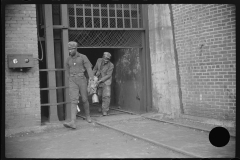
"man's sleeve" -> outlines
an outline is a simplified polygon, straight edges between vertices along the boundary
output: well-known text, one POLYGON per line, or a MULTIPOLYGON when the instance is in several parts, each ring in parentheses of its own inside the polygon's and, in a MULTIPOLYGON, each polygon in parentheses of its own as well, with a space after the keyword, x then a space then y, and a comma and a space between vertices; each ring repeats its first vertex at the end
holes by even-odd
POLYGON ((113 68, 114 70, 114 65, 110 65, 109 70, 108 68, 107 74, 103 77, 101 79, 102 82, 106 82, 105 81, 112 76, 113 68))
POLYGON ((87 57, 87 56, 84 55, 83 58, 83 63, 85 64, 83 64, 87 71, 90 78, 94 78, 93 77, 92 64, 91 63, 87 57))
POLYGON ((93 75, 95 75, 98 69, 98 65, 99 59, 98 59, 93 69, 93 75))

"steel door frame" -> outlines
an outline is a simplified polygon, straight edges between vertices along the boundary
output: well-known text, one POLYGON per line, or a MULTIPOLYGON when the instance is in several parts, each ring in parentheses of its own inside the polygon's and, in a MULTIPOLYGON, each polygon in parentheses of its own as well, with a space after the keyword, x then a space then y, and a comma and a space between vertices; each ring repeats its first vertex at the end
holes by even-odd
MULTIPOLYGON (((61 87, 56 87, 55 72, 50 72, 57 69, 55 69, 54 54, 48 54, 50 53, 54 53, 53 40, 53 29, 62 29, 62 48, 63 50, 64 64, 68 56, 68 45, 67 47, 68 39, 68 28, 69 30, 68 21, 68 8, 67 4, 60 4, 61 11, 61 15, 62 25, 53 25, 52 16, 52 4, 44 4, 45 33, 46 37, 45 36, 46 51, 48 68, 47 70, 50 76, 48 78, 49 88, 45 88, 40 90, 49 90, 50 94, 49 95, 49 102, 51 103, 45 104, 41 104, 41 106, 50 106, 50 122, 54 122, 58 121, 57 108, 57 104, 66 104, 66 115, 65 119, 71 119, 70 115, 71 111, 70 107, 69 88, 68 80, 66 75, 66 73, 64 77, 65 86, 61 87), (57 103, 56 98, 56 88, 65 88, 65 102, 57 103)), ((143 99, 143 103, 141 103, 140 110, 148 112, 152 109, 152 97, 151 74, 151 68, 150 57, 148 25, 148 5, 141 5, 142 13, 141 11, 142 16, 142 20, 144 32, 142 34, 142 40, 143 44, 142 48, 140 48, 142 67, 143 90, 142 91, 141 99, 143 99)), ((59 69, 61 70, 65 71, 65 69, 59 69)))

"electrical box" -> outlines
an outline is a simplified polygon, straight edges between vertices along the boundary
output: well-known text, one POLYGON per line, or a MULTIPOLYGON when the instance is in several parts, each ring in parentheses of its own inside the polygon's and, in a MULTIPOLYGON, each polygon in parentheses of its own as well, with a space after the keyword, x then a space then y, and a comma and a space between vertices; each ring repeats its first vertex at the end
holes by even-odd
POLYGON ((33 59, 33 55, 31 54, 8 54, 8 67, 13 69, 17 68, 15 69, 20 68, 30 68, 34 66, 33 59))

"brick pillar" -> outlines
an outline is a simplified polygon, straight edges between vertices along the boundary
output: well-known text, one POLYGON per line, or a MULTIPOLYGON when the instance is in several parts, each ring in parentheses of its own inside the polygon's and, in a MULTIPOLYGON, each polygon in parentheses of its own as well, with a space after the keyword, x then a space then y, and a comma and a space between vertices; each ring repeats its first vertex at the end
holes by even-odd
POLYGON ((40 100, 39 77, 39 69, 38 60, 35 60, 38 56, 37 30, 36 19, 36 5, 32 4, 20 5, 22 4, 16 4, 12 5, 5 5, 5 62, 5 89, 6 93, 5 100, 5 117, 6 129, 15 128, 26 127, 30 127, 40 125, 41 119, 40 100), (34 67, 26 72, 21 72, 8 69, 7 55, 12 53, 19 54, 33 54, 34 59, 34 67))

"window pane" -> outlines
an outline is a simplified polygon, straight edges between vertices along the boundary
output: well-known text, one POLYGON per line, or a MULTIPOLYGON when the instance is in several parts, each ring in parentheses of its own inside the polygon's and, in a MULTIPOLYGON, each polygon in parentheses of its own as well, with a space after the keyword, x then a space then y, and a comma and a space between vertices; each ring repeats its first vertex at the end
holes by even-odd
POLYGON ((79 28, 83 28, 83 17, 77 17, 77 27, 79 28))
POLYGON ((115 22, 115 18, 110 18, 110 28, 115 28, 116 26, 115 22))
POLYGON ((122 17, 122 10, 117 10, 117 17, 122 17))
POLYGON ((94 9, 93 12, 93 16, 100 16, 99 11, 99 9, 94 9))
POLYGON ((111 8, 109 11, 110 17, 115 17, 115 10, 111 10, 111 8))
POLYGON ((137 19, 132 19, 132 28, 138 28, 138 24, 137 19))
POLYGON ((125 28, 130 28, 130 19, 125 19, 124 23, 125 21, 125 28))
POLYGON ((115 8, 115 5, 113 4, 109 4, 109 8, 115 8))
POLYGON ((85 16, 91 16, 91 9, 85 9, 85 16))
POLYGON ((85 17, 85 24, 86 28, 91 28, 92 26, 92 18, 90 17, 85 17))
POLYGON ((78 16, 83 16, 83 9, 81 8, 76 8, 77 17, 78 16))
POLYGON ((108 15, 107 9, 102 9, 101 12, 101 16, 103 17, 107 17, 108 15))
POLYGON ((137 11, 133 10, 131 12, 131 16, 135 18, 137 18, 137 11))
POLYGON ((70 27, 75 27, 75 17, 69 17, 69 23, 70 27))
POLYGON ((91 8, 91 4, 85 4, 84 6, 89 8, 90 6, 91 8))
POLYGON ((74 8, 68 8, 68 11, 69 15, 75 15, 74 10, 74 8))
POLYGON ((129 4, 123 4, 123 6, 125 9, 129 9, 129 4))
POLYGON ((124 17, 130 17, 129 10, 125 10, 124 13, 124 17))
POLYGON ((107 6, 107 4, 101 4, 102 9, 103 8, 106 8, 107 6))
POLYGON ((123 20, 119 18, 117 20, 117 27, 119 28, 123 28, 123 20))
POLYGON ((100 28, 100 18, 94 18, 94 28, 100 28))
POLYGON ((103 28, 107 28, 108 26, 108 19, 106 18, 102 18, 102 26, 103 28))

